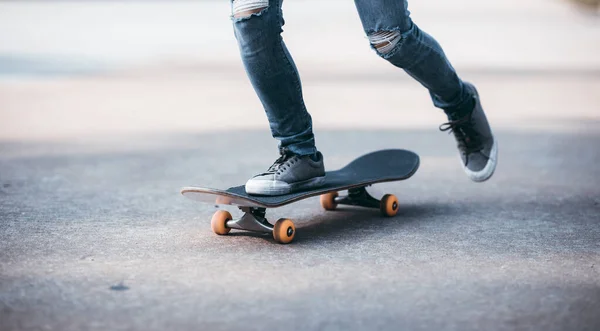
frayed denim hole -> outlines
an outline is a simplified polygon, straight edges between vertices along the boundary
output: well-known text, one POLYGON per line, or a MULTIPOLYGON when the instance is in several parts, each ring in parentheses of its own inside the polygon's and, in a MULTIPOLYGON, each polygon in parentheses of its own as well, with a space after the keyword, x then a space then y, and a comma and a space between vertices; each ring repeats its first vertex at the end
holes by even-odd
POLYGON ((375 30, 370 30, 366 31, 369 42, 371 47, 378 55, 384 59, 388 60, 397 54, 404 44, 407 39, 413 34, 415 29, 414 23, 409 29, 404 31, 399 27, 385 27, 379 28, 375 30), (389 52, 385 53, 381 53, 370 41, 371 39, 368 37, 377 33, 383 33, 385 32, 394 33, 399 33, 400 37, 397 42, 394 46, 389 52))
POLYGON ((385 59, 392 57, 398 50, 401 46, 404 38, 402 34, 399 30, 380 30, 368 34, 367 37, 370 43, 372 49, 376 51, 378 55, 385 59))
POLYGON ((253 17, 258 17, 264 14, 268 10, 269 6, 269 0, 234 0, 232 3, 232 13, 230 17, 234 22, 239 22, 250 19, 253 17), (248 15, 240 17, 235 17, 236 14, 241 12, 248 11, 252 11, 255 10, 259 10, 258 12, 253 12, 248 15))

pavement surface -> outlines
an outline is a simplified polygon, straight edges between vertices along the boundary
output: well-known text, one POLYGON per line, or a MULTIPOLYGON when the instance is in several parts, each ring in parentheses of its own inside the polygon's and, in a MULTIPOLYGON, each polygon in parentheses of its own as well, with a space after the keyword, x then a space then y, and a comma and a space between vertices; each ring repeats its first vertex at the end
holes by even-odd
MULTIPOLYGON (((287 216, 297 224, 297 237, 291 245, 277 245, 270 236, 236 232, 224 237, 213 235, 209 225, 215 206, 197 203, 178 194, 179 187, 189 185, 227 187, 241 183, 250 175, 262 170, 273 153, 271 138, 262 132, 244 131, 230 133, 225 141, 220 134, 166 136, 158 148, 112 152, 81 151, 79 146, 3 144, 0 162, 0 252, 0 329, 107 330, 221 329, 360 330, 369 329, 396 330, 597 330, 600 326, 600 190, 597 184, 600 136, 597 131, 584 133, 518 133, 499 130, 500 162, 494 178, 484 184, 471 183, 461 171, 451 138, 434 130, 360 131, 321 131, 318 137, 329 168, 336 169, 364 152, 392 146, 412 149, 423 157, 419 171, 408 181, 382 184, 370 188, 376 198, 391 192, 399 197, 401 208, 396 218, 382 219, 376 210, 347 207, 330 213, 322 210, 316 197, 267 212, 270 221, 287 216)), ((238 216, 236 209, 224 208, 238 216)))
MULTIPOLYGON (((396 218, 381 218, 377 210, 347 207, 331 212, 322 211, 317 197, 266 212, 269 220, 291 217, 298 228, 293 244, 277 245, 270 236, 237 231, 218 237, 210 230, 210 218, 217 208, 182 197, 179 188, 191 185, 225 188, 239 185, 274 162, 276 151, 265 117, 237 57, 225 2, 0 2, 0 330, 401 330, 600 330, 600 322, 600 96, 600 24, 596 16, 580 12, 563 1, 526 1, 425 0, 411 3, 413 17, 440 41, 462 77, 476 83, 499 143, 499 163, 495 175, 486 183, 473 183, 462 173, 453 138, 436 128, 445 120, 419 84, 375 56, 368 48, 351 1, 308 1, 286 3, 286 40, 301 71, 306 102, 315 124, 316 139, 328 169, 336 169, 364 153, 383 148, 407 148, 421 155, 421 167, 410 180, 376 185, 368 189, 377 198, 388 192, 398 196, 401 207, 396 218), (310 17, 310 29, 299 28, 310 17)), ((241 214, 237 209, 223 206, 235 216, 241 214)))

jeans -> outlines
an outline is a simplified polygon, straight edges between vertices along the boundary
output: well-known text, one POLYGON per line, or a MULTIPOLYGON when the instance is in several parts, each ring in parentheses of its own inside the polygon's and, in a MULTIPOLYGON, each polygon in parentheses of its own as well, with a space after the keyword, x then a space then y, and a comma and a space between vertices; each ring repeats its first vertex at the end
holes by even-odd
MULTIPOLYGON (((272 136, 279 141, 279 147, 298 155, 310 155, 317 151, 312 126, 312 119, 304 103, 301 83, 296 66, 281 36, 284 21, 282 11, 282 0, 232 0, 232 18, 235 37, 237 41, 245 70, 255 91, 263 106, 268 119, 272 136)), ((441 47, 435 39, 423 31, 411 20, 407 0, 354 0, 364 30, 375 53, 395 66, 402 69, 428 89, 434 106, 443 110, 448 114, 459 111, 469 105, 473 93, 463 83, 446 57, 441 47)))

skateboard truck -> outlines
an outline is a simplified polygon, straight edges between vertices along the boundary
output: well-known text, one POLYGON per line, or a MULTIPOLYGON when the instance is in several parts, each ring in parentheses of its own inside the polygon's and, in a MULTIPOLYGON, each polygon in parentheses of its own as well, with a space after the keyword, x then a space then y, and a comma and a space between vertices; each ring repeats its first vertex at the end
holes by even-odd
POLYGON ((371 208, 380 208, 380 201, 371 196, 367 191, 365 187, 361 187, 359 188, 353 188, 348 190, 348 196, 335 197, 335 203, 337 204, 359 206, 371 208))
POLYGON ((361 187, 348 189, 348 194, 344 196, 339 196, 338 192, 331 192, 321 195, 320 200, 322 207, 327 210, 335 210, 338 205, 344 205, 359 206, 369 208, 378 208, 383 216, 395 216, 398 210, 398 199, 393 194, 387 194, 383 196, 381 200, 379 200, 370 195, 364 186, 361 187))
POLYGON ((232 228, 262 233, 271 233, 276 242, 286 244, 292 241, 296 232, 295 226, 291 220, 284 218, 279 219, 274 225, 270 224, 265 218, 266 208, 248 207, 238 207, 245 213, 240 219, 233 219, 230 213, 224 210, 218 210, 213 216, 211 222, 211 228, 216 234, 223 235, 227 234, 232 228))
POLYGON ((273 230, 273 225, 268 222, 265 217, 266 212, 266 208, 242 207, 238 208, 243 211, 244 215, 240 218, 235 220, 230 220, 226 222, 226 227, 257 232, 267 233, 271 233, 273 230))

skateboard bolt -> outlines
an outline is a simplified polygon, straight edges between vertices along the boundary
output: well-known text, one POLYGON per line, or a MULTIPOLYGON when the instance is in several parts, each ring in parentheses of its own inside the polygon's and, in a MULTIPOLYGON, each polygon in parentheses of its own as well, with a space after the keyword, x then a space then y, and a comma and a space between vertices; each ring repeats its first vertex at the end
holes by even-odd
POLYGON ((395 201, 392 206, 392 209, 395 210, 398 208, 398 205, 395 201))
POLYGON ((291 237, 294 232, 293 228, 292 227, 288 227, 287 232, 287 236, 290 237, 291 237))

